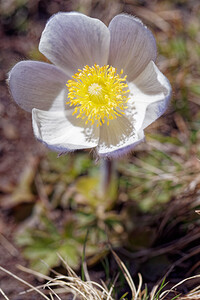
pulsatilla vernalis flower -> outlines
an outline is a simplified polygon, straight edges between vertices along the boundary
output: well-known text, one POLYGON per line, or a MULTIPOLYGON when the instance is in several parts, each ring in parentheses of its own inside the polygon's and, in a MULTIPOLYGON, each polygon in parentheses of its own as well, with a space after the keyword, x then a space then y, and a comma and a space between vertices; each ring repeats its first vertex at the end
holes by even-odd
POLYGON ((33 130, 36 137, 51 149, 60 152, 73 151, 77 149, 84 149, 95 148, 97 155, 104 157, 113 157, 125 154, 144 139, 144 129, 165 112, 171 93, 171 88, 167 79, 158 69, 155 64, 156 54, 156 43, 152 34, 139 19, 125 14, 116 15, 111 21, 108 27, 99 20, 91 18, 79 13, 73 12, 71 13, 58 13, 49 20, 42 34, 39 46, 40 52, 45 55, 52 64, 35 61, 23 61, 16 64, 9 74, 9 85, 14 100, 24 109, 32 113, 33 130))

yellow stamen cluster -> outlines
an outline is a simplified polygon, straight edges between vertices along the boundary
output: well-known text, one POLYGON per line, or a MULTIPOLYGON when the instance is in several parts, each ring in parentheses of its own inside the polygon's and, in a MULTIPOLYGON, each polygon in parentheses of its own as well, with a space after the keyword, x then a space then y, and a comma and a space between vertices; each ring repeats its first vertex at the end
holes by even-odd
POLYGON ((74 107, 73 115, 77 114, 76 118, 86 119, 86 125, 90 120, 93 125, 96 121, 97 126, 101 125, 107 121, 107 125, 109 125, 109 121, 120 116, 125 113, 122 111, 127 108, 125 105, 128 101, 127 94, 129 93, 128 86, 126 83, 126 75, 122 79, 123 69, 118 75, 116 68, 108 65, 100 67, 100 66, 95 64, 94 66, 90 67, 86 65, 82 70, 79 69, 77 73, 72 76, 73 79, 68 81, 66 85, 67 85, 69 91, 68 95, 69 101, 66 103, 74 107))

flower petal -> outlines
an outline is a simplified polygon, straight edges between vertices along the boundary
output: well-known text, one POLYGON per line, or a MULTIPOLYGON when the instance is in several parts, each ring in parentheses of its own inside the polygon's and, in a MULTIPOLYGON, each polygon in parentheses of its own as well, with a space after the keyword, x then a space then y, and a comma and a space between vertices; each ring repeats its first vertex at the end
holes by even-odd
POLYGON ((108 28, 99 20, 88 17, 82 14, 73 12, 74 13, 58 13, 51 18, 47 24, 42 34, 39 46, 39 50, 52 62, 66 71, 69 76, 73 75, 78 69, 82 69, 86 65, 91 66, 95 64, 103 65, 107 64, 109 50, 110 34, 108 28))
POLYGON ((67 97, 67 89, 65 85, 68 79, 69 79, 66 74, 55 66, 50 64, 41 62, 33 61, 23 61, 16 64, 10 72, 8 80, 12 96, 19 106, 20 106, 25 110, 31 112, 33 108, 37 108, 43 110, 62 110, 66 101, 67 97))
POLYGON ((112 158, 121 156, 126 154, 131 151, 134 147, 144 139, 143 131, 137 131, 138 124, 136 123, 141 123, 141 115, 143 120, 144 119, 143 115, 146 113, 144 111, 135 116, 132 112, 132 120, 129 120, 126 116, 122 116, 118 118, 111 121, 108 126, 104 124, 100 129, 100 137, 99 144, 97 148, 98 156, 103 157, 112 158), (134 118, 134 123, 133 121, 134 118))
POLYGON ((144 140, 144 129, 163 114, 167 107, 171 94, 171 87, 166 77, 161 73, 153 62, 150 62, 143 72, 131 83, 129 83, 130 95, 130 99, 127 103, 128 108, 125 111, 125 116, 120 117, 110 122, 109 126, 103 125, 100 132, 100 140, 97 149, 99 155, 112 158, 126 154, 133 149, 136 145, 144 140))
POLYGON ((144 106, 146 106, 146 113, 142 127, 143 130, 145 128, 158 118, 164 113, 168 105, 171 95, 171 86, 168 80, 159 70, 152 60, 145 69, 133 82, 129 83, 130 94, 135 104, 140 102, 144 106))
POLYGON ((151 60, 155 61, 157 52, 156 47, 156 43, 153 35, 143 24, 140 20, 132 16, 121 14, 113 18, 109 25, 111 36, 110 47, 109 64, 115 67, 119 70, 123 69, 125 74, 127 75, 128 81, 131 81, 137 77, 145 68, 151 60))
POLYGON ((52 111, 45 111, 33 109, 32 114, 32 120, 34 133, 37 139, 42 142, 48 147, 52 150, 60 152, 64 152, 73 151, 79 149, 83 149, 96 147, 98 143, 99 137, 99 130, 97 126, 92 127, 86 126, 82 119, 78 119, 72 116, 72 111, 62 111, 58 112, 52 111))

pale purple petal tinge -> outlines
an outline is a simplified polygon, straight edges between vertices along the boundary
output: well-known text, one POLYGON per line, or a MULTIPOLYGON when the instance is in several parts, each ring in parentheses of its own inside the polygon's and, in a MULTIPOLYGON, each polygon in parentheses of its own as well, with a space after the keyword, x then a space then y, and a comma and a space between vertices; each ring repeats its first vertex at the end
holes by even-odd
POLYGON ((43 110, 62 110, 66 101, 67 93, 66 86, 66 82, 69 78, 63 71, 59 69, 55 66, 47 63, 34 61, 21 61, 15 65, 11 71, 10 70, 8 81, 11 92, 14 99, 20 107, 29 112, 31 112, 33 108, 37 108, 43 110))
POLYGON ((124 14, 120 14, 113 18, 109 25, 109 29, 111 34, 110 49, 109 60, 109 64, 115 67, 119 70, 123 69, 125 74, 127 75, 128 81, 134 80, 145 68, 151 60, 155 61, 157 53, 156 44, 153 34, 143 25, 141 21, 134 17, 124 14))
POLYGON ((82 14, 73 12, 74 13, 59 13, 50 18, 42 34, 39 46, 39 50, 53 63, 61 68, 71 77, 78 69, 82 69, 86 65, 91 66, 95 64, 103 65, 107 64, 110 40, 110 34, 108 28, 100 20, 88 17, 82 14))

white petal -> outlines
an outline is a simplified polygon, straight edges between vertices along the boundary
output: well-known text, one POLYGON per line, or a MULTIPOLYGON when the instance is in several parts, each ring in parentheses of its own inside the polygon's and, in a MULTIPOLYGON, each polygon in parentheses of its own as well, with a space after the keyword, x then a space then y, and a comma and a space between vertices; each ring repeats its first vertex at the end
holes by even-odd
POLYGON ((91 66, 95 64, 103 65, 107 64, 109 50, 110 34, 108 28, 99 20, 91 18, 79 13, 58 13, 49 20, 42 34, 39 46, 39 50, 52 62, 66 71, 69 76, 73 75, 77 70, 82 68, 86 65, 91 66))
MULTIPOLYGON (((135 125, 138 126, 126 118, 126 115, 110 121, 109 125, 104 124, 100 129, 100 137, 99 144, 97 148, 98 156, 103 157, 112 158, 121 156, 126 154, 131 151, 134 147, 144 139, 143 131, 137 132, 135 125)), ((138 117, 135 121, 139 120, 139 114, 138 117)), ((132 116, 133 118, 133 113, 132 116)))
POLYGON ((132 16, 121 14, 113 18, 113 19, 109 25, 111 36, 110 47, 109 64, 115 67, 119 70, 123 69, 125 74, 127 75, 128 81, 132 81, 134 79, 144 70, 147 65, 151 60, 155 61, 157 52, 156 47, 156 43, 153 34, 144 26, 140 20, 132 16))
POLYGON ((64 106, 64 102, 66 102, 67 96, 67 89, 65 84, 69 78, 67 76, 64 72, 53 65, 46 63, 34 61, 23 61, 16 64, 10 72, 9 75, 8 81, 12 95, 17 104, 27 111, 31 112, 33 108, 37 108, 43 110, 61 110, 64 106))
POLYGON ((169 82, 165 76, 161 73, 154 63, 155 62, 150 62, 143 72, 136 78, 133 82, 129 83, 130 94, 132 99, 135 104, 140 103, 146 107, 146 113, 142 127, 143 130, 145 128, 158 118, 164 113, 168 105, 171 95, 171 87, 169 82))
POLYGON ((117 119, 110 122, 109 126, 103 125, 100 129, 100 141, 97 150, 100 156, 111 158, 124 155, 133 149, 136 145, 144 140, 144 129, 163 114, 167 107, 171 94, 171 87, 167 79, 158 69, 152 61, 135 81, 129 84, 131 98, 127 104, 128 107, 125 111, 125 116, 117 118, 117 119))
POLYGON ((52 150, 59 152, 63 152, 72 151, 79 149, 83 149, 96 147, 98 143, 99 137, 99 131, 98 127, 92 127, 86 126, 83 120, 77 119, 72 116, 72 111, 63 111, 59 112, 51 111, 52 112, 33 109, 32 113, 32 117, 33 127, 34 133, 37 139, 42 142, 48 147, 52 150))

